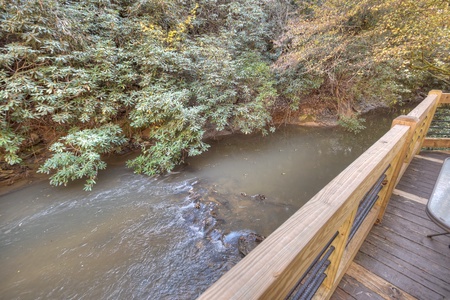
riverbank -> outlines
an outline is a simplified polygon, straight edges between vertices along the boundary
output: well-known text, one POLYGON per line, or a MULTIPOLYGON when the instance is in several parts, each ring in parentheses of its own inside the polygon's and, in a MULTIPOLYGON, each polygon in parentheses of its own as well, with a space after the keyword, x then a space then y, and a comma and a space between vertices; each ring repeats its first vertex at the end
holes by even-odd
MULTIPOLYGON (((4 162, 0 165, 0 195, 6 194, 38 181, 48 180, 49 175, 37 173, 38 169, 51 154, 44 142, 44 141, 36 138, 32 143, 30 143, 23 154, 24 159, 22 165, 9 165, 4 162)), ((338 116, 332 112, 330 108, 322 107, 323 108, 314 107, 313 103, 301 105, 298 110, 280 109, 272 113, 273 125, 277 128, 287 125, 293 125, 301 127, 325 127, 332 128, 338 126, 338 116)), ((400 108, 372 107, 366 106, 362 117, 365 118, 373 114, 377 114, 381 115, 392 110, 406 109, 410 105, 400 108)), ((211 128, 204 134, 204 140, 216 139, 222 136, 232 135, 237 133, 236 131, 228 130, 217 131, 211 128)), ((121 156, 139 152, 139 149, 129 148, 121 154, 110 154, 108 160, 113 159, 118 155, 121 156)))
POLYGON ((37 173, 38 167, 39 169, 39 164, 34 163, 32 164, 28 164, 25 166, 21 166, 15 165, 4 168, 3 165, 0 171, 0 196, 2 196, 20 189, 37 182, 48 180, 48 174, 43 174, 37 173))

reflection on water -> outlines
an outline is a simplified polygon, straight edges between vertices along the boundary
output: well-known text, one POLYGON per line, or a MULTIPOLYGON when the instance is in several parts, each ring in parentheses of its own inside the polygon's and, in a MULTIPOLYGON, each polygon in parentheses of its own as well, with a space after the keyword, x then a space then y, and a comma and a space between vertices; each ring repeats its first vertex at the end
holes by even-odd
POLYGON ((227 136, 212 142, 210 151, 199 157, 192 158, 175 173, 155 179, 137 175, 116 162, 100 175, 100 179, 93 192, 82 192, 82 182, 63 188, 49 187, 46 181, 0 197, 0 299, 193 299, 242 258, 235 246, 240 235, 252 232, 268 235, 349 164, 388 129, 392 116, 386 116, 385 122, 368 119, 367 125, 370 129, 363 134, 356 136, 334 129, 282 127, 276 133, 264 138, 258 135, 246 136, 227 136))

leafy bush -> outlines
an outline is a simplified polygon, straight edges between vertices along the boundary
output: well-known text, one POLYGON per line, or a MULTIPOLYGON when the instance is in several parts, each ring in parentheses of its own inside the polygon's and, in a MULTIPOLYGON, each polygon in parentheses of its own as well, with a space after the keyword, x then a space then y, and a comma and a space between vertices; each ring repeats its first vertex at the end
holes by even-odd
POLYGON ((433 86, 445 89, 450 87, 448 45, 444 42, 450 38, 447 24, 449 9, 448 3, 427 0, 413 1, 382 1, 376 0, 354 1, 297 1, 299 14, 290 19, 286 32, 276 41, 282 52, 275 65, 279 73, 281 92, 287 98, 296 101, 313 97, 329 102, 337 114, 347 115, 351 108, 384 104, 389 105, 397 104, 433 81, 433 86))
POLYGON ((19 145, 23 142, 23 137, 17 135, 12 132, 9 128, 4 128, 2 125, 2 129, 0 132, 0 147, 4 149, 5 154, 4 155, 4 159, 7 163, 12 165, 20 162, 23 160, 19 156, 19 149, 20 151, 19 145))
POLYGON ((366 119, 362 118, 361 118, 356 115, 349 116, 341 115, 340 115, 337 123, 348 131, 352 133, 357 134, 359 133, 366 128, 362 123, 364 123, 366 119))
POLYGON ((20 152, 27 137, 38 132, 54 154, 41 168, 40 172, 53 173, 51 183, 56 185, 65 184, 70 180, 87 177, 86 189, 91 189, 99 169, 106 167, 100 156, 128 143, 134 143, 142 148, 142 155, 127 164, 138 172, 152 175, 171 169, 188 155, 196 155, 209 148, 202 140, 205 128, 241 130, 246 133, 265 129, 271 120, 270 110, 276 91, 267 53, 273 39, 276 5, 267 0, 207 0, 179 2, 175 0, 161 1, 112 1, 86 0, 71 2, 56 0, 1 0, 0 16, 0 113, 2 120, 0 142, 0 153, 5 161, 12 164, 20 162, 20 152))
POLYGON ((85 185, 85 190, 91 190, 97 176, 99 170, 106 169, 106 163, 101 160, 101 154, 111 152, 116 148, 124 144, 127 140, 121 135, 122 131, 119 126, 107 124, 99 128, 91 129, 87 129, 71 133, 66 136, 61 138, 60 141, 53 144, 50 149, 54 154, 39 168, 38 172, 49 174, 53 169, 57 172, 50 177, 50 183, 53 185, 66 185, 71 180, 80 179, 86 177, 88 178, 85 185))
POLYGON ((202 140, 205 128, 238 130, 245 133, 256 131, 266 132, 271 122, 271 111, 280 104, 296 109, 300 102, 311 97, 333 108, 336 114, 350 116, 355 105, 363 106, 367 103, 395 103, 433 79, 434 88, 448 88, 448 3, 425 0, 401 2, 402 10, 397 9, 396 1, 366 0, 362 1, 212 0, 187 1, 131 0, 124 1, 96 0, 65 1, 59 0, 0 0, 0 156, 6 163, 21 163, 21 152, 32 135, 38 134, 54 153, 40 170, 52 174, 51 184, 64 184, 73 179, 88 177, 86 188, 91 188, 98 170, 104 167, 101 155, 125 144, 138 144, 143 154, 127 164, 138 172, 152 175, 171 169, 188 155, 196 155, 209 148, 202 140), (82 140, 104 141, 97 145, 80 144, 82 140))

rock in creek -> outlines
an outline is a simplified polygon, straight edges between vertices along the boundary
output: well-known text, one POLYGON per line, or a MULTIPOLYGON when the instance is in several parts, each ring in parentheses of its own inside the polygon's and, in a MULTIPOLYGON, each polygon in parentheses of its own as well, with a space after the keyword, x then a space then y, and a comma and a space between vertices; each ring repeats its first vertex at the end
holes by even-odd
POLYGON ((266 196, 262 194, 254 194, 256 195, 252 195, 251 198, 253 198, 253 199, 262 201, 266 199, 266 196))
POLYGON ((265 237, 256 233, 254 233, 250 232, 250 233, 240 236, 239 240, 238 241, 238 248, 240 253, 244 256, 245 256, 257 246, 265 239, 265 237))

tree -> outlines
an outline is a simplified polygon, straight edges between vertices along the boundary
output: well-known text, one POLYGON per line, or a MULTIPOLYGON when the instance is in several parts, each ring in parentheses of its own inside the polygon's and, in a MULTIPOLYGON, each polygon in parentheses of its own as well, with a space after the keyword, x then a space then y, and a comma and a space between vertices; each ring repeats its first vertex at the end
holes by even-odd
POLYGON ((137 172, 152 175, 171 169, 188 155, 197 155, 209 147, 202 140, 206 128, 239 130, 245 133, 266 129, 270 124, 270 108, 276 95, 275 82, 269 66, 271 62, 269 57, 275 24, 272 1, 265 0, 161 1, 152 0, 136 1, 83 0, 79 1, 41 0, 1 0, 0 17, 0 104, 0 153, 6 163, 15 164, 21 162, 21 152, 32 134, 39 134, 53 153, 41 168, 41 172, 52 173, 51 183, 57 185, 82 177, 88 177, 86 189, 91 189, 99 169, 106 167, 101 157, 126 145, 142 148, 142 155, 127 164, 137 172))
POLYGON ((361 107, 377 103, 395 104, 429 82, 439 87, 448 88, 449 47, 447 42, 450 37, 448 22, 449 4, 445 1, 424 0, 414 1, 392 1, 369 0, 362 1, 328 0, 324 1, 306 1, 298 2, 298 15, 291 19, 286 32, 277 42, 282 53, 275 66, 282 79, 280 83, 288 98, 295 100, 316 97, 335 109, 338 115, 351 116, 361 107))
POLYGON ((450 27, 449 23, 450 7, 450 3, 446 1, 425 0, 417 1, 408 0, 404 1, 391 1, 383 1, 374 6, 372 9, 379 17, 379 26, 374 30, 376 34, 384 37, 384 41, 377 45, 377 50, 376 55, 381 61, 393 58, 400 58, 403 62, 402 66, 414 70, 419 70, 428 72, 433 76, 443 81, 450 86, 450 48, 448 43, 450 36, 450 27))

